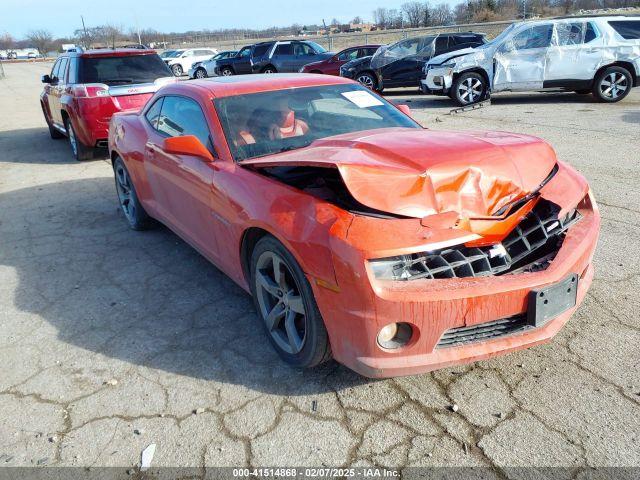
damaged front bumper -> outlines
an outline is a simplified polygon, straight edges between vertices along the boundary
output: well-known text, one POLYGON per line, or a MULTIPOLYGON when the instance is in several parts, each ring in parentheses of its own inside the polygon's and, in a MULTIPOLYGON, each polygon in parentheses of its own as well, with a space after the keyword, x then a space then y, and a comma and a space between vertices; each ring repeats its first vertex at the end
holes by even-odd
POLYGON ((453 81, 453 69, 449 67, 434 66, 436 67, 431 67, 426 70, 425 77, 421 80, 420 85, 422 92, 426 94, 443 95, 448 95, 451 89, 453 81))
MULTIPOLYGON (((581 218, 568 228, 561 246, 553 259, 544 270, 477 277, 398 281, 378 280, 368 266, 361 273, 348 268, 351 260, 334 259, 336 274, 340 285, 349 295, 318 287, 314 288, 323 317, 341 318, 341 322, 332 322, 329 330, 334 358, 364 376, 380 378, 416 374, 484 359, 547 342, 560 330, 583 300, 593 278, 592 258, 596 247, 600 225, 599 213, 590 193, 579 201, 559 202, 560 198, 567 200, 559 185, 552 185, 546 192, 550 199, 566 206, 563 211, 577 206, 581 218), (577 283, 573 303, 541 321, 532 317, 535 307, 532 293, 556 285, 564 285, 573 278, 577 283), (401 348, 389 349, 381 347, 376 340, 381 328, 396 322, 407 322, 412 328, 412 338, 401 348)), ((350 229, 352 235, 360 235, 369 229, 353 224, 350 229)))

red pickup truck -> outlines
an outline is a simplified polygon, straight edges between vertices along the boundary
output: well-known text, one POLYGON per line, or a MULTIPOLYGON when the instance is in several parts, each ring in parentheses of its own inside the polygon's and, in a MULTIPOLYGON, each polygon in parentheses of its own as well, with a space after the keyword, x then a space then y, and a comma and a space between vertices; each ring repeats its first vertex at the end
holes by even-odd
POLYGON ((52 138, 68 138, 74 156, 78 161, 93 158, 94 148, 106 148, 107 144, 109 120, 114 113, 127 110, 140 110, 150 97, 163 85, 177 81, 168 67, 154 50, 120 49, 83 50, 79 48, 67 52, 58 57, 50 73, 41 77, 45 86, 40 98, 42 110, 52 138))

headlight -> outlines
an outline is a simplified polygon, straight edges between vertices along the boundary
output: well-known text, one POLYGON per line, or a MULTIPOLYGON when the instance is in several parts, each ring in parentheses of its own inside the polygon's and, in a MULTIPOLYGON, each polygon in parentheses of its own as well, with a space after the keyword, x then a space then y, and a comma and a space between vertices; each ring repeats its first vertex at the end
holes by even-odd
POLYGON ((376 279, 389 280, 408 280, 411 276, 410 269, 413 262, 413 257, 410 255, 401 255, 403 256, 390 257, 382 259, 370 260, 369 263, 376 279))
POLYGON ((453 68, 456 66, 456 62, 454 61, 452 62, 450 62, 443 64, 440 65, 439 68, 453 68))

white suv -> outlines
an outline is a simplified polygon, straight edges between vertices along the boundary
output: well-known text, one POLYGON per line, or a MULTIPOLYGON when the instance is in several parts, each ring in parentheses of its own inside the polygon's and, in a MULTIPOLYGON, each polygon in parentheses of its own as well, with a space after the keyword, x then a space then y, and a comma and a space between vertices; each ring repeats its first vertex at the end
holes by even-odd
POLYGON ((208 48, 200 48, 198 49, 191 49, 185 50, 180 54, 174 57, 166 58, 164 60, 173 72, 175 76, 179 77, 189 70, 193 63, 201 61, 207 60, 218 53, 218 49, 208 48))
POLYGON ((591 93, 598 99, 605 102, 616 102, 622 100, 629 92, 631 88, 640 85, 640 17, 608 16, 604 17, 576 17, 520 22, 511 25, 492 41, 476 48, 461 50, 434 57, 425 66, 421 87, 424 93, 448 95, 460 105, 472 104, 485 98, 489 92, 510 91, 525 91, 560 88, 583 94, 591 93))

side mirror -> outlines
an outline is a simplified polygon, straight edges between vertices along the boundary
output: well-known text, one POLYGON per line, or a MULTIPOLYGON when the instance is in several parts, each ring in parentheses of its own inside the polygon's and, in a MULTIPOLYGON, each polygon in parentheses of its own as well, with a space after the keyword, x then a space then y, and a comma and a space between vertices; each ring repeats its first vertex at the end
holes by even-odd
POLYGON ((52 82, 52 80, 49 74, 46 74, 41 76, 41 82, 47 84, 53 83, 52 82))
POLYGON ((405 104, 401 104, 396 106, 401 112, 410 117, 412 117, 412 112, 409 106, 405 104))
POLYGON ((211 153, 196 136, 192 135, 184 135, 186 136, 170 137, 163 140, 163 149, 166 153, 178 155, 187 155, 197 157, 205 161, 210 162, 214 161, 214 157, 211 153))

